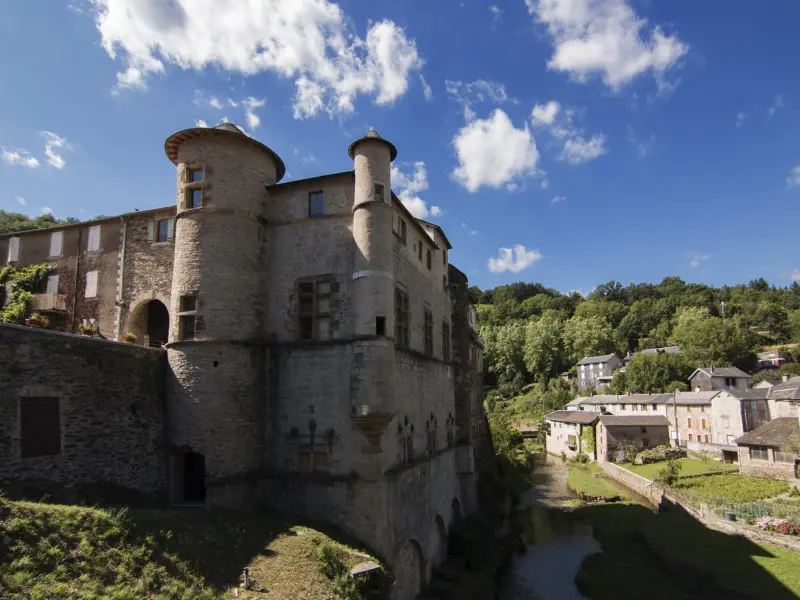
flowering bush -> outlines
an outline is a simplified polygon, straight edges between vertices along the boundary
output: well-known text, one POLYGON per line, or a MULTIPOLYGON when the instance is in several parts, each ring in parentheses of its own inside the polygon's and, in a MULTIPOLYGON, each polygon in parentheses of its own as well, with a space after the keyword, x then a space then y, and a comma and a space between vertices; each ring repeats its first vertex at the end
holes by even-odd
POLYGON ((785 519, 779 519, 768 516, 761 516, 752 520, 753 525, 763 530, 788 535, 800 535, 800 527, 795 526, 785 519))

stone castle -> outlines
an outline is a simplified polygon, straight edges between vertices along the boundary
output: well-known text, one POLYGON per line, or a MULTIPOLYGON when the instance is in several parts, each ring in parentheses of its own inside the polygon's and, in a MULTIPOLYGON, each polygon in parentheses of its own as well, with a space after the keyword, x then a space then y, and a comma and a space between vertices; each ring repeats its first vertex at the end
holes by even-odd
MULTIPOLYGON (((227 123, 211 128, 191 128, 171 135, 164 144, 167 156, 178 167, 176 205, 20 234, 0 234, 0 256, 13 266, 49 262, 56 266, 31 297, 28 308, 50 316, 49 329, 0 325, 0 480, 109 484, 179 504, 194 503, 236 508, 276 507, 339 526, 382 555, 396 576, 393 598, 413 599, 445 556, 447 532, 454 521, 477 508, 475 451, 486 434, 482 414, 482 348, 467 295, 467 277, 448 262, 449 240, 439 226, 414 218, 392 192, 390 170, 398 150, 372 130, 348 147, 354 170, 283 183, 285 164, 274 151, 227 123), (120 343, 127 331, 135 335, 136 343, 120 343), (77 334, 94 328, 102 339, 77 334)), ((11 280, 4 288, 6 303, 17 293, 11 280)))

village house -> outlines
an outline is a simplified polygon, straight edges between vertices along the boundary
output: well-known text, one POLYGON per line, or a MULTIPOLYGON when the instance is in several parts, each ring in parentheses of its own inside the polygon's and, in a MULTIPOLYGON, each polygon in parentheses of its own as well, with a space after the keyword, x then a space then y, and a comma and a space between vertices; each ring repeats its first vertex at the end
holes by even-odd
POLYGON ((569 402, 566 406, 567 410, 592 411, 616 415, 660 414, 666 416, 667 412, 667 403, 671 398, 672 394, 626 394, 624 395, 596 395, 588 397, 578 397, 569 402))
POLYGON ((615 371, 623 366, 622 361, 614 354, 601 355, 603 356, 586 357, 580 360, 577 364, 578 372, 577 370, 578 384, 580 388, 590 388, 599 389, 605 387, 611 380, 615 371))
MULTIPOLYGON (((554 411, 544 416, 544 421, 549 427, 546 437, 546 451, 550 454, 563 456, 567 458, 574 458, 585 451, 581 446, 581 437, 586 428, 592 428, 600 415, 594 412, 568 411, 554 411)), ((594 453, 593 448, 591 452, 585 452, 593 461, 594 453)))
POLYGON ((735 441, 739 447, 740 474, 781 479, 796 483, 800 478, 800 424, 797 417, 779 417, 750 432, 746 433, 735 441))
POLYGON ((665 416, 654 414, 650 415, 627 416, 600 415, 596 427, 596 456, 598 462, 618 462, 624 459, 624 453, 625 447, 631 445, 638 451, 669 443, 669 422, 665 416))
POLYGON ((745 390, 750 388, 749 382, 750 376, 743 371, 735 367, 712 367, 708 368, 697 368, 689 377, 690 386, 693 391, 709 391, 735 388, 745 390))
POLYGON ((712 429, 712 399, 720 393, 719 391, 702 391, 700 392, 676 392, 667 402, 667 416, 669 420, 673 440, 676 445, 684 446, 688 443, 711 443, 713 438, 712 429))

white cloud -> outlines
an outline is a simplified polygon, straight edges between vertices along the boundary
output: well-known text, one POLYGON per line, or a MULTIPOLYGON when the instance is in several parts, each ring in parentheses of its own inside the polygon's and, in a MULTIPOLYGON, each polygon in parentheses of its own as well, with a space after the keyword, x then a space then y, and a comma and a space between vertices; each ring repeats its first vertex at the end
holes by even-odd
POLYGON ((59 169, 63 169, 66 164, 66 162, 59 152, 55 150, 72 150, 66 139, 50 131, 39 131, 40 135, 45 138, 45 154, 47 157, 47 162, 52 166, 59 169))
POLYGON ((655 145, 655 135, 651 134, 647 140, 638 140, 633 129, 630 125, 627 128, 626 140, 635 146, 639 155, 643 158, 652 151, 655 145))
POLYGON ((528 268, 534 263, 542 258, 541 253, 537 250, 527 250, 524 245, 518 244, 511 248, 507 248, 503 247, 499 249, 497 258, 489 258, 488 263, 488 267, 491 272, 499 273, 509 271, 514 273, 518 273, 528 268))
POLYGON ((564 196, 556 196, 551 199, 551 204, 556 204, 561 202, 566 201, 567 198, 564 196))
POLYGON ((266 100, 262 98, 247 97, 242 103, 245 111, 245 117, 248 129, 253 133, 260 124, 261 120, 255 113, 255 109, 263 107, 266 100))
POLYGON ((44 215, 44 214, 48 214, 52 215, 54 213, 53 212, 52 208, 48 206, 44 206, 41 210, 41 214, 44 215))
POLYGON ((11 165, 22 166, 28 168, 36 168, 40 166, 39 161, 28 152, 25 150, 17 149, 9 150, 4 148, 2 154, 3 160, 11 165))
POLYGON ((521 129, 516 129, 507 114, 499 108, 488 118, 467 123, 453 138, 453 145, 457 153, 459 164, 451 175, 470 192, 475 192, 482 186, 498 188, 512 182, 516 178, 535 173, 539 157, 534 137, 526 125, 521 129))
POLYGON ((495 5, 490 5, 489 10, 492 14, 494 22, 502 21, 503 10, 495 5))
POLYGON ((26 206, 27 202, 25 198, 19 197, 15 197, 15 201, 24 206, 25 204, 26 206))
POLYGON ((478 104, 494 104, 498 105, 508 102, 516 103, 515 99, 509 97, 505 87, 502 83, 484 80, 479 80, 469 83, 451 80, 445 80, 445 90, 451 101, 462 105, 465 121, 471 121, 477 115, 471 105, 478 104))
POLYGON ((800 163, 798 165, 792 168, 790 172, 790 176, 786 180, 787 187, 791 189, 795 187, 800 186, 800 163))
POLYGON ((117 88, 146 88, 149 76, 165 74, 167 65, 174 65, 186 70, 201 71, 208 67, 216 67, 245 77, 268 71, 295 81, 294 114, 296 118, 313 116, 324 110, 331 116, 352 112, 358 95, 372 96, 376 104, 391 104, 407 92, 410 73, 421 68, 423 64, 414 40, 407 38, 404 31, 390 20, 371 22, 363 39, 350 28, 352 22, 339 5, 329 0, 190 0, 151 1, 133 0, 93 0, 96 8, 96 23, 103 47, 112 59, 120 59, 124 68, 117 76, 117 88))
POLYGON ((532 110, 531 118, 534 125, 544 125, 549 126, 553 124, 560 111, 561 107, 557 101, 551 100, 544 105, 536 104, 532 110))
POLYGON ((795 282, 800 281, 800 268, 797 268, 792 271, 791 276, 790 276, 792 281, 795 282))
POLYGON ((690 253, 689 257, 690 261, 690 267, 694 268, 698 267, 701 263, 706 261, 710 259, 711 255, 700 253, 690 253))
POLYGON ((466 223, 462 222, 461 225, 462 227, 466 232, 468 236, 474 236, 478 234, 478 230, 476 229, 471 229, 467 227, 466 223))
POLYGON ((390 175, 392 182, 392 187, 396 192, 398 197, 413 216, 419 219, 426 219, 429 215, 436 216, 441 214, 441 208, 433 205, 429 208, 427 204, 418 194, 428 189, 427 172, 424 161, 416 161, 413 166, 413 171, 409 174, 402 171, 397 165, 392 165, 390 175))
MULTIPOLYGON (((223 101, 213 95, 206 97, 204 93, 195 89, 193 103, 202 107, 208 107, 218 110, 222 110, 226 108, 242 108, 244 115, 244 119, 251 134, 257 129, 261 122, 260 118, 255 112, 255 110, 264 106, 266 102, 266 98, 258 98, 250 96, 238 101, 231 98, 223 101)), ((228 120, 226 115, 220 122, 225 122, 228 120)), ((205 123, 205 119, 197 121, 205 123)))
POLYGON ((425 79, 421 73, 420 75, 420 80, 423 87, 424 97, 427 102, 431 102, 434 98, 432 89, 425 79))
POLYGON ((589 141, 581 136, 569 139, 565 143, 560 158, 572 164, 578 164, 595 159, 606 153, 605 142, 605 138, 603 134, 593 136, 589 141))
POLYGON ((195 121, 195 127, 209 127, 208 123, 204 120, 203 119, 199 119, 195 121))
POLYGON ((676 64, 680 58, 688 52, 688 46, 673 35, 665 35, 659 25, 649 29, 647 19, 638 16, 624 0, 526 0, 529 11, 539 22, 546 26, 554 44, 554 52, 548 62, 549 69, 568 73, 576 81, 587 82, 593 74, 599 74, 607 87, 616 90, 648 71, 652 71, 661 88, 665 72, 676 64))
POLYGON ((741 111, 737 113, 736 118, 736 126, 737 128, 741 126, 744 122, 747 116, 747 112, 741 111))
POLYGON ((783 95, 777 95, 772 105, 768 108, 767 112, 768 116, 772 116, 776 113, 778 109, 786 107, 783 99, 783 95))

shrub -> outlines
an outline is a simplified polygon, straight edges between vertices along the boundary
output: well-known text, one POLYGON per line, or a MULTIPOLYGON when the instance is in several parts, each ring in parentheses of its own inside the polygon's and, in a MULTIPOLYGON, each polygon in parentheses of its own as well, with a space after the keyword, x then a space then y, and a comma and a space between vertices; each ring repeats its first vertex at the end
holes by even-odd
POLYGON ((29 320, 36 321, 39 323, 42 328, 46 328, 49 324, 49 318, 35 311, 29 318, 29 320))
POLYGON ((626 462, 634 465, 638 452, 635 446, 631 443, 626 443, 623 447, 624 457, 626 462))
POLYGON ((679 461, 672 459, 667 461, 665 465, 658 473, 655 480, 657 482, 671 487, 678 479, 681 467, 679 461))
POLYGON ((686 451, 681 448, 667 445, 661 445, 651 449, 645 450, 639 453, 636 460, 637 464, 648 464, 660 462, 667 460, 675 460, 686 457, 686 451))
POLYGON ((127 331, 126 331, 121 336, 123 340, 129 342, 134 343, 137 341, 137 337, 133 332, 127 331))

